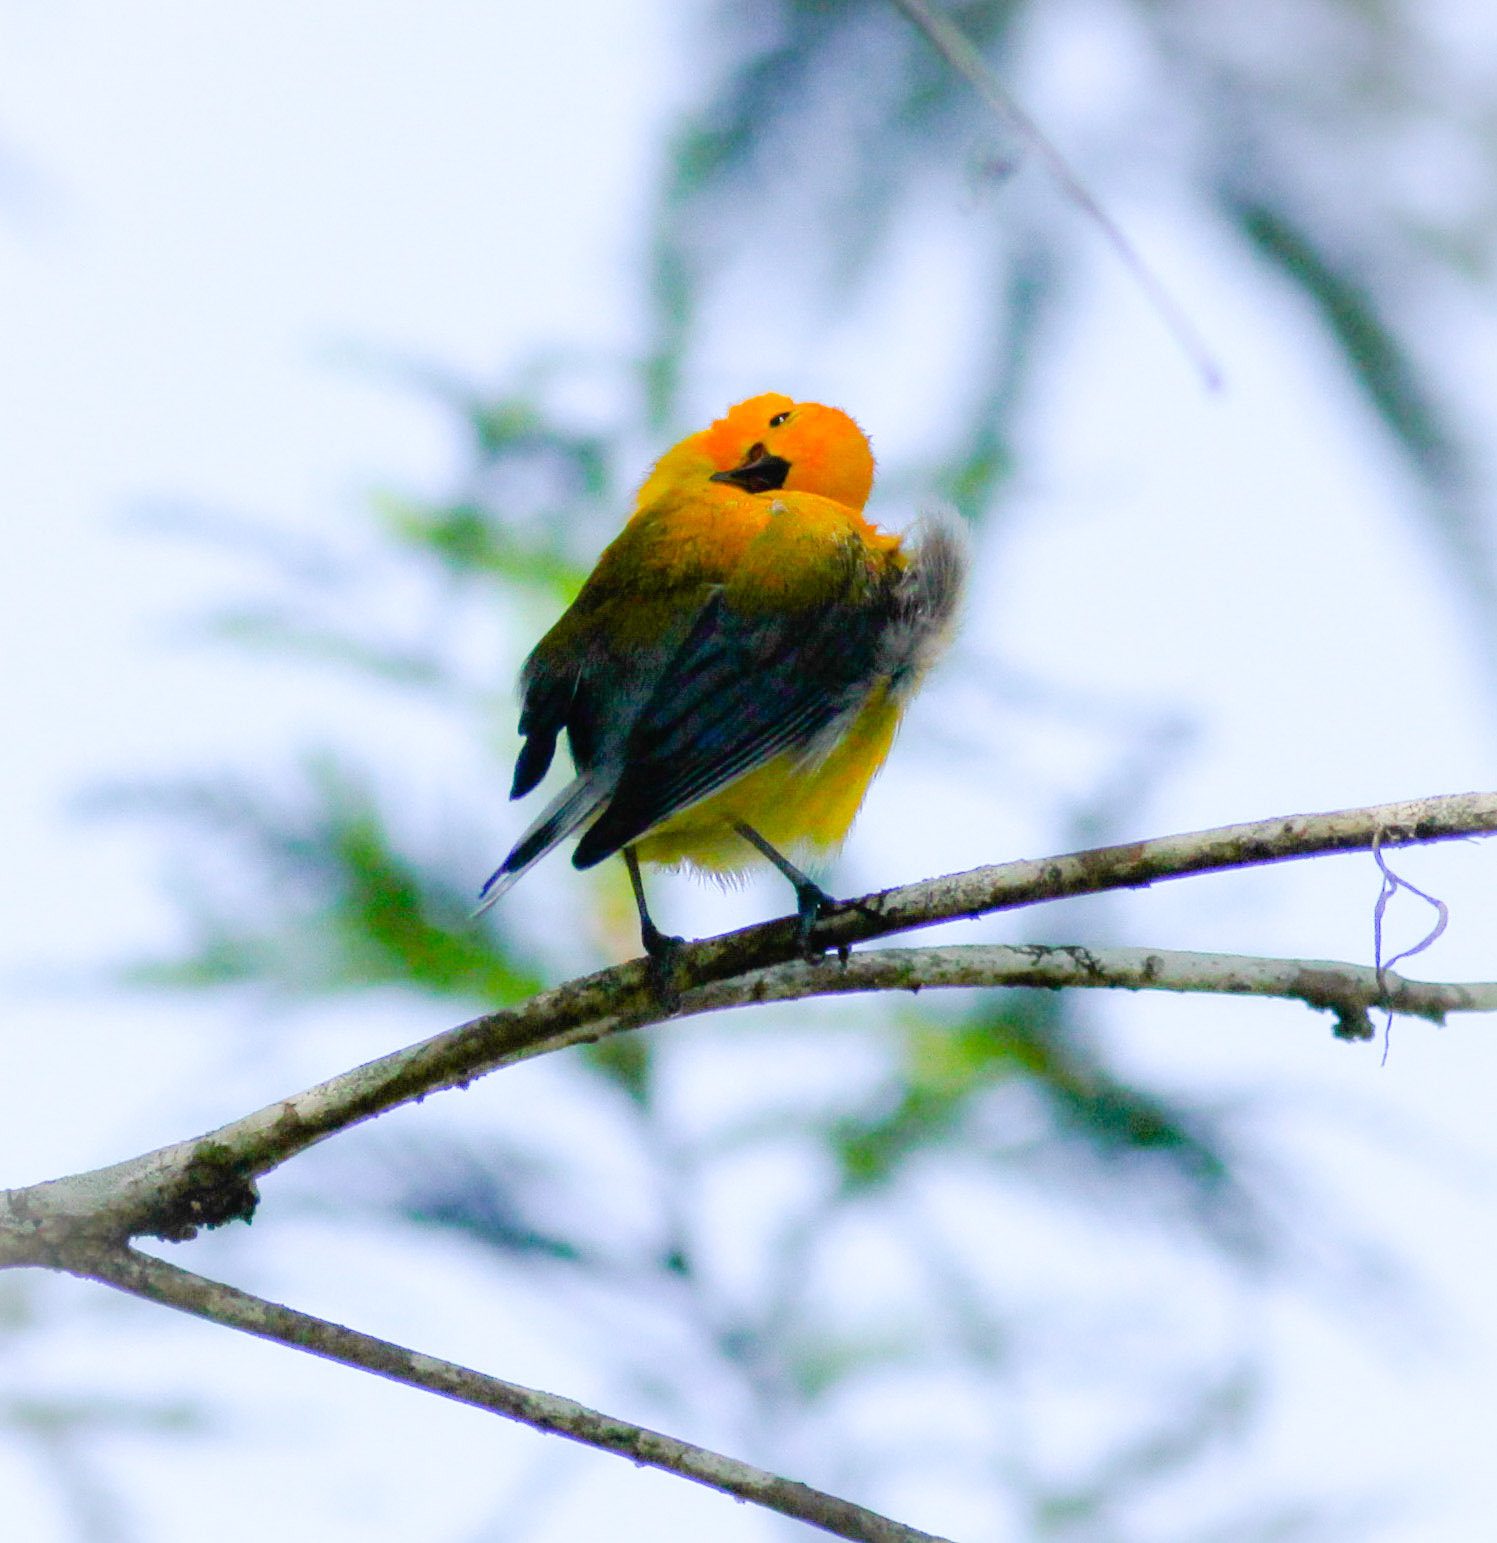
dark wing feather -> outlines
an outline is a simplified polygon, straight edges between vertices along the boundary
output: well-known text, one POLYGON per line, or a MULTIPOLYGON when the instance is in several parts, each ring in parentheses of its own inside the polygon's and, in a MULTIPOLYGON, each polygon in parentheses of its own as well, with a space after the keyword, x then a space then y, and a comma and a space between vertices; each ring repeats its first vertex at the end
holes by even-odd
POLYGON ((565 724, 578 685, 575 668, 558 672, 547 667, 533 655, 522 677, 523 702, 518 730, 525 740, 517 759, 510 795, 511 800, 521 798, 541 782, 552 762, 558 737, 565 724))
POLYGON ((572 861, 579 869, 592 866, 679 812, 785 751, 810 746, 823 731, 862 702, 877 676, 881 639, 891 619, 892 594, 874 586, 855 601, 845 593, 823 609, 744 615, 721 592, 707 604, 634 722, 624 746, 622 769, 611 799, 577 845, 572 861))
POLYGON ((522 708, 518 730, 526 738, 516 763, 511 798, 522 797, 542 781, 552 762, 558 738, 564 730, 575 769, 600 781, 620 762, 623 746, 642 706, 648 702, 717 587, 698 581, 655 594, 648 626, 639 628, 640 602, 629 595, 612 595, 583 607, 586 591, 531 654, 521 674, 522 708), (652 639, 647 645, 640 642, 641 631, 652 639))

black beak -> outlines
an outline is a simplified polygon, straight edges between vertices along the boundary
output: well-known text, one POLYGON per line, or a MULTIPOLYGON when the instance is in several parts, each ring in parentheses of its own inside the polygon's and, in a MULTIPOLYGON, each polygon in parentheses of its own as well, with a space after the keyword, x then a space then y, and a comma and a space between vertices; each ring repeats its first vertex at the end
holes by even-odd
POLYGON ((791 468, 789 461, 771 454, 761 453, 755 458, 750 458, 737 468, 712 474, 709 480, 731 483, 753 493, 781 489, 791 468))

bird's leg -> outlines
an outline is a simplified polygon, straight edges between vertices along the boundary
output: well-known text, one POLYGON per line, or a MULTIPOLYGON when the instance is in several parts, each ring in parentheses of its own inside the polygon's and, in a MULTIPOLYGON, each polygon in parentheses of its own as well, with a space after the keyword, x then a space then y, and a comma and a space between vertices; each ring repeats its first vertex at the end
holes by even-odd
POLYGON ((734 821, 734 829, 780 871, 795 889, 799 922, 798 939, 808 959, 819 957, 822 951, 810 948, 810 935, 819 917, 825 912, 836 908, 839 903, 780 852, 751 826, 742 821, 734 821))
POLYGON ((641 940, 649 960, 649 975, 652 991, 663 1008, 673 1013, 679 1005, 680 993, 675 976, 676 961, 684 942, 683 937, 663 934, 654 924, 647 907, 638 859, 633 846, 627 846, 623 852, 640 920, 641 940))

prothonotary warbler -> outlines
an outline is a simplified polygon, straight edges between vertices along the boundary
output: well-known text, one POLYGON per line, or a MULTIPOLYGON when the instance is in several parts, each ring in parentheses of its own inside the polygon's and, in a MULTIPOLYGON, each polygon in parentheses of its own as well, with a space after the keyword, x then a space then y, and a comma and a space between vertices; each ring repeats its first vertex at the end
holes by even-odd
POLYGON ((890 748, 902 711, 952 629, 965 571, 965 542, 950 519, 927 519, 906 539, 884 532, 862 517, 875 468, 867 439, 849 416, 834 408, 768 393, 746 401, 666 453, 643 484, 629 523, 603 554, 573 603, 531 653, 521 675, 523 737, 510 797, 528 794, 546 774, 564 729, 576 775, 543 810, 483 888, 486 909, 557 843, 580 832, 572 861, 581 870, 622 852, 639 909, 643 945, 664 970, 680 940, 665 937, 649 919, 639 864, 684 865, 723 877, 768 860, 795 885, 804 943, 829 898, 786 855, 826 853, 840 844, 890 748))

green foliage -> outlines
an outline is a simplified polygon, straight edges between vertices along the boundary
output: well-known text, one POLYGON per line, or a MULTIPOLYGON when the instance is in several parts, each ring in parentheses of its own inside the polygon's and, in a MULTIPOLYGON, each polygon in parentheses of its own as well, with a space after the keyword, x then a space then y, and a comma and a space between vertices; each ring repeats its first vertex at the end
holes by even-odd
POLYGON ((1472 478, 1466 453, 1436 399, 1434 389, 1386 316, 1386 306, 1367 277, 1354 271, 1352 262, 1333 263, 1310 230, 1280 207, 1245 198, 1232 205, 1242 228, 1257 250, 1302 292, 1319 316, 1371 406, 1430 492, 1424 513, 1438 535, 1456 587, 1464 592, 1486 636, 1488 651, 1497 659, 1497 580, 1482 498, 1472 478))
POLYGON ((536 398, 516 392, 490 397, 472 391, 444 392, 467 428, 472 460, 464 497, 433 505, 388 495, 377 501, 377 514, 386 532, 399 545, 434 558, 455 580, 489 580, 565 602, 575 593, 591 562, 573 550, 568 533, 596 525, 599 513, 619 496, 610 479, 610 448, 604 437, 567 428, 544 410, 536 398))
POLYGON ((383 1197, 382 1210, 417 1225, 452 1232, 510 1261, 525 1264, 536 1261, 575 1266, 589 1263, 585 1246, 561 1234, 555 1227, 532 1219, 533 1202, 524 1179, 534 1167, 523 1154, 509 1149, 486 1155, 464 1144, 428 1141, 400 1148, 399 1177, 393 1194, 383 1197))
POLYGON ((402 544, 431 555, 454 577, 498 579, 566 603, 572 598, 585 576, 585 570, 568 556, 551 523, 527 541, 494 519, 482 505, 470 502, 431 507, 387 496, 379 501, 379 512, 392 537, 402 544))
POLYGON ((1077 1177, 1093 1170, 1137 1197, 1180 1199, 1206 1235, 1230 1251, 1257 1258, 1269 1244, 1269 1230, 1238 1175, 1235 1152, 1218 1121, 1202 1108, 1172 1100, 1116 1076, 1058 992, 1010 991, 978 994, 976 1009, 955 1022, 916 1013, 903 1015, 898 1025, 900 1056, 897 1073, 863 1110, 836 1118, 824 1131, 849 1198, 881 1190, 898 1181, 912 1163, 937 1154, 981 1153, 1012 1168, 1043 1151, 1052 1172, 1057 1159, 1077 1177), (1042 1135, 1014 1142, 985 1132, 982 1115, 993 1094, 1019 1086, 1045 1116, 1042 1135))
POLYGON ((649 1107, 653 1093, 653 1079, 656 1068, 652 1037, 646 1032, 612 1036, 584 1047, 581 1053, 585 1062, 593 1071, 613 1084, 643 1110, 649 1107))
POLYGON ((1234 213, 1248 239, 1310 300, 1380 418, 1432 486, 1447 487, 1462 476, 1458 452, 1411 359, 1390 328, 1368 283, 1334 262, 1317 245, 1313 235, 1281 208, 1246 200, 1235 205, 1234 213))
POLYGON ((264 887, 260 905, 223 908, 200 887, 186 897, 194 942, 177 958, 135 965, 130 974, 141 985, 205 987, 258 983, 301 994, 322 994, 396 984, 459 1001, 496 1005, 522 998, 540 988, 541 978, 499 937, 471 920, 472 901, 452 884, 450 866, 403 850, 369 788, 331 759, 317 759, 307 767, 301 800, 290 806, 277 804, 241 784, 225 780, 125 789, 95 801, 107 812, 154 815, 234 853, 236 869, 257 876, 264 887), (249 919, 258 908, 265 916, 258 928, 249 919))
MULTIPOLYGON (((655 1223, 630 1245, 588 1231, 582 1198, 611 1175, 575 1153, 570 1186, 510 1147, 432 1140, 403 1154, 401 1179, 381 1201, 389 1216, 463 1237, 513 1269, 548 1269, 697 1323, 767 1428, 795 1429, 868 1380, 955 1362, 991 1402, 1006 1400, 1022 1334, 986 1299, 967 1261, 943 1258, 901 1211, 922 1176, 976 1165, 995 1189, 1042 1170, 1056 1205, 1172 1202, 1170 1218, 1228 1270, 1274 1258, 1277 1238, 1249 1196, 1244 1156, 1215 1112, 1119 1074, 1066 997, 1018 992, 974 996, 968 1011, 869 1005, 853 1033, 887 1055, 887 1074, 820 1109, 765 1107, 748 1119, 689 1135, 669 1096, 670 1041, 646 1033, 614 1037, 569 1058, 580 1087, 619 1113, 631 1163, 658 1200, 655 1223), (723 1285, 707 1259, 705 1206, 717 1165, 789 1143, 827 1175, 821 1191, 788 1199, 765 1229, 758 1292, 723 1285), (810 1285, 837 1245, 838 1228, 872 1213, 926 1292, 916 1313, 846 1323, 810 1285), (1009 1138, 988 1116, 1016 1092, 1038 1116, 1009 1138)), ((720 75, 676 140, 661 195, 650 273, 653 345, 637 371, 638 412, 601 431, 552 408, 544 372, 491 394, 427 380, 464 429, 468 460, 443 498, 379 497, 351 555, 293 553, 265 539, 266 592, 216 618, 215 636, 334 671, 355 690, 398 691, 429 708, 504 781, 493 740, 510 667, 475 670, 461 643, 466 620, 520 612, 543 624, 569 600, 626 503, 616 468, 637 472, 635 446, 674 420, 712 286, 733 262, 772 260, 777 285, 818 285, 831 315, 884 253, 919 192, 957 177, 995 138, 981 107, 886 0, 765 0, 727 10, 720 75), (423 625, 393 621, 361 581, 370 566, 416 584, 423 625)), ((1215 11, 1120 0, 1115 7, 1168 83, 1178 192, 1222 222, 1298 289, 1396 445, 1438 499, 1437 538, 1469 568, 1472 602, 1497 626, 1484 543, 1463 497, 1464 452, 1411 348, 1390 275, 1407 269, 1406 237, 1396 223, 1313 196, 1309 173, 1352 182, 1365 133, 1420 120, 1429 61, 1404 49, 1403 8, 1322 1, 1310 8, 1357 42, 1345 58, 1304 61, 1291 38, 1244 53, 1215 11), (1331 124, 1316 161, 1295 148, 1331 124)), ((183 893, 191 940, 178 956, 138 967, 142 983, 200 988, 248 984, 322 995, 395 985, 458 1004, 510 1002, 546 983, 505 911, 480 927, 459 874, 483 838, 423 845, 384 779, 360 774, 346 750, 311 757, 293 795, 277 798, 228 778, 136 790, 112 802, 186 830, 195 866, 183 893)), ((917 476, 974 518, 994 518, 1023 449, 1019 425, 1077 265, 1078 216, 1019 175, 984 189, 984 205, 965 227, 990 281, 971 330, 986 341, 964 395, 969 409, 917 476)), ((1244 1419, 1250 1386, 1236 1366, 1189 1389, 1072 1483, 1039 1482, 1010 1454, 994 1460, 1037 1537, 1118 1539, 1121 1502, 1185 1469, 1244 1419)), ((1020 79, 1041 7, 1016 0, 978 0, 949 9, 990 58, 1020 79)), ((635 1369, 654 1388, 673 1374, 652 1363, 635 1369)), ((459 829, 484 831, 482 811, 454 814, 459 829)), ((1297 1517, 1277 1535, 1309 1536, 1314 1523, 1297 1517)))
MULTIPOLYGON (((1238 235, 1303 294, 1342 363, 1430 496, 1411 511, 1446 559, 1482 636, 1488 661, 1497 660, 1497 572, 1466 450, 1414 341, 1419 323, 1409 301, 1442 265, 1468 275, 1490 273, 1497 227, 1491 109, 1472 92, 1454 50, 1435 42, 1415 1, 1316 0, 1285 14, 1272 46, 1245 47, 1230 10, 1114 0, 1107 18, 1148 63, 1134 73, 1162 96, 1121 99, 1113 130, 1150 147, 1153 172, 1171 180, 1168 195, 1238 235), (1484 196, 1439 216, 1401 203, 1388 167, 1421 147, 1432 124, 1455 136, 1485 176, 1484 196), (1139 130, 1153 119, 1156 139, 1181 149, 1166 159, 1139 130)), ((988 152, 1008 132, 888 0, 761 0, 746 22, 739 6, 720 7, 731 46, 706 97, 678 137, 658 214, 653 277, 657 347, 646 368, 653 422, 671 423, 701 301, 720 275, 747 258, 772 268, 775 295, 797 284, 816 288, 820 308, 835 312, 913 214, 918 199, 971 163, 1002 162, 1008 174, 952 238, 972 243, 992 280, 970 324, 987 341, 967 409, 927 474, 970 518, 991 514, 1017 456, 1016 437, 1033 367, 1047 346, 1084 222, 1024 162, 1023 149, 988 152)), ((1029 0, 975 0, 943 7, 1023 101, 1030 65, 1042 71, 1048 9, 1029 0)), ((1100 155, 1078 161, 1082 175, 1107 204, 1108 161, 1100 155)))

